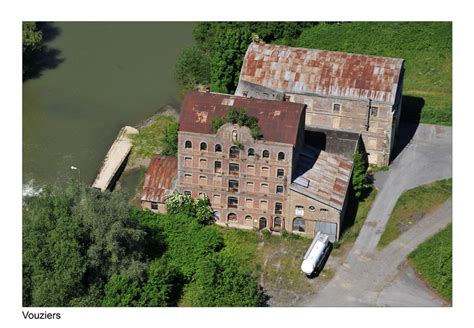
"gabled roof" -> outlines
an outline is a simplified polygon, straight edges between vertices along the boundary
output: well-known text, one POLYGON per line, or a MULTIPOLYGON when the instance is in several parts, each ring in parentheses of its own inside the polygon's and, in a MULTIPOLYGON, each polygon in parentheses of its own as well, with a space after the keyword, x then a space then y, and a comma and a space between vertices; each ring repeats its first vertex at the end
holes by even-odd
POLYGON ((166 196, 170 193, 177 174, 177 158, 175 157, 165 156, 167 157, 156 157, 152 159, 148 167, 145 177, 141 199, 142 201, 157 202, 163 203, 166 196))
POLYGON ((180 131, 208 134, 214 134, 211 125, 213 118, 225 116, 229 108, 246 109, 247 115, 256 117, 264 140, 289 144, 296 144, 300 121, 305 105, 295 103, 242 97, 231 95, 214 93, 194 92, 189 92, 182 103, 179 122, 180 131))
POLYGON ((347 192, 351 176, 353 163, 338 155, 318 150, 305 146, 300 156, 295 174, 295 178, 291 184, 290 189, 310 197, 339 210, 342 210, 347 192))
MULTIPOLYGON (((240 76, 240 81, 244 81, 282 92, 316 94, 314 95, 365 99, 369 98, 373 100, 393 104, 395 99, 400 76, 404 60, 400 59, 313 49, 297 48, 268 44, 252 43, 248 48, 243 63, 240 76)), ((242 86, 238 86, 236 93, 240 95, 242 86)))

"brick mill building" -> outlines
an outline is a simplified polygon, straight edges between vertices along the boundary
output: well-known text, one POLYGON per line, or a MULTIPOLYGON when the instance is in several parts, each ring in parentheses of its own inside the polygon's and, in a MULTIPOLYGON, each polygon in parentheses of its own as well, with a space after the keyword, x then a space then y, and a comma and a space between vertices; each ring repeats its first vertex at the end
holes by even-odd
POLYGON ((357 133, 362 135, 363 144, 368 155, 369 164, 387 165, 394 145, 400 117, 404 71, 404 60, 400 59, 312 49, 297 48, 259 43, 252 43, 248 48, 242 66, 239 83, 235 95, 300 103, 307 105, 305 122, 307 127, 324 128, 357 133))
POLYGON ((305 121, 306 105, 292 102, 258 99, 213 93, 189 92, 185 98, 181 107, 178 137, 177 190, 194 198, 208 196, 215 212, 216 224, 248 229, 269 229, 275 232, 287 231, 310 237, 315 235, 316 230, 328 233, 333 241, 338 238, 347 203, 347 192, 352 171, 352 162, 343 156, 320 150, 305 144, 305 121), (246 110, 247 114, 257 118, 262 134, 262 138, 254 139, 248 127, 229 123, 223 125, 216 131, 212 131, 212 120, 217 117, 224 117, 230 107, 246 110))

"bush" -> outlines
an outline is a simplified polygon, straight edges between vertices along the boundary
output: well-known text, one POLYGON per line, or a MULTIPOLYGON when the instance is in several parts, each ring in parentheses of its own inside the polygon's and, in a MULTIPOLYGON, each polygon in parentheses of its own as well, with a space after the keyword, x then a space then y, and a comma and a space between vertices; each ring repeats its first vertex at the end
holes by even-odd
POLYGON ((258 120, 256 117, 248 116, 245 109, 237 109, 232 107, 227 111, 227 115, 224 117, 216 117, 211 121, 211 125, 214 133, 216 133, 221 126, 227 123, 236 124, 240 126, 245 126, 249 128, 251 132, 252 137, 255 139, 262 137, 260 128, 258 124, 258 120))
POLYGON ((208 224, 212 222, 213 218, 213 211, 209 200, 206 194, 203 199, 194 199, 190 196, 184 195, 178 192, 174 192, 170 195, 169 195, 166 201, 167 211, 168 214, 178 214, 185 215, 196 220, 199 223, 204 224, 208 224))
POLYGON ((168 156, 176 156, 178 148, 178 134, 179 126, 177 122, 172 122, 166 126, 162 135, 160 139, 161 149, 161 154, 168 156))
POLYGON ((178 85, 183 93, 187 91, 195 89, 197 84, 209 85, 211 72, 210 59, 206 53, 197 47, 191 47, 183 50, 179 56, 176 64, 175 73, 178 85))
POLYGON ((353 166, 352 181, 353 189, 357 198, 361 197, 363 191, 365 187, 366 176, 366 172, 367 168, 366 163, 364 160, 362 153, 358 151, 354 154, 353 159, 353 166))

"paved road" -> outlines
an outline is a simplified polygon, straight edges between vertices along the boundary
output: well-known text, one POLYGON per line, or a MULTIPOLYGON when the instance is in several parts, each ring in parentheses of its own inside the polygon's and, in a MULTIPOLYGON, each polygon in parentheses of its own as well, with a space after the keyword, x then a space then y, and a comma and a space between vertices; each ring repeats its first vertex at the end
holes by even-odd
POLYGON ((314 306, 437 306, 444 304, 419 282, 414 275, 400 267, 404 262, 407 255, 420 243, 450 222, 452 217, 451 201, 447 202, 434 213, 424 218, 381 252, 376 251, 376 246, 397 200, 403 191, 427 183, 452 176, 452 128, 421 124, 418 128, 410 142, 393 162, 389 171, 377 174, 375 183, 379 191, 357 240, 341 267, 337 271, 335 277, 313 297, 301 305, 314 306), (403 290, 413 290, 416 294, 404 294, 403 290))

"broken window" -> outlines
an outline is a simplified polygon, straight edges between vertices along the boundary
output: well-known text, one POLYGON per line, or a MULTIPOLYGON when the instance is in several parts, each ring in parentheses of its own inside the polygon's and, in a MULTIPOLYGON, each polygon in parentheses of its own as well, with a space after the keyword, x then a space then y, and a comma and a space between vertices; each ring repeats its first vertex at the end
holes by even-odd
POLYGON ((222 172, 222 165, 221 161, 215 161, 214 169, 214 173, 219 174, 223 173, 222 172))
POLYGON ((238 180, 229 180, 228 183, 228 190, 232 192, 238 192, 239 183, 238 180))
POLYGON ((277 185, 276 188, 276 194, 283 194, 283 186, 281 185, 277 185))
POLYGON ((378 107, 372 106, 370 109, 370 116, 373 117, 377 117, 378 115, 378 107))
POLYGON ((269 158, 270 156, 270 152, 268 150, 264 150, 262 153, 262 157, 265 158, 269 158))
POLYGON ((278 155, 278 160, 284 160, 285 158, 285 153, 283 152, 279 152, 278 155))
POLYGON ((282 214, 282 203, 278 202, 276 202, 275 205, 275 214, 282 214))
POLYGON ((280 177, 278 178, 284 177, 285 172, 284 169, 279 168, 278 170, 277 168, 277 177, 280 177))
POLYGON ((300 218, 295 218, 293 221, 293 223, 292 228, 293 232, 305 232, 305 223, 304 219, 300 218))
POLYGON ((206 151, 207 149, 207 143, 203 142, 201 142, 200 146, 200 150, 202 151, 206 151))
POLYGON ((338 103, 334 104, 333 105, 333 112, 335 113, 339 113, 341 108, 341 104, 336 104, 338 103))
POLYGON ((191 149, 192 147, 192 142, 190 140, 186 140, 188 141, 185 141, 185 148, 187 149, 191 149))
POLYGON ((222 152, 222 145, 218 144, 216 144, 215 147, 215 152, 222 152))
POLYGON ((229 157, 232 158, 239 158, 240 156, 240 149, 236 146, 232 146, 231 148, 230 146, 229 157))
POLYGON ((235 163, 229 163, 229 175, 236 176, 240 175, 239 174, 239 164, 235 163))
POLYGON ((238 199, 237 197, 229 196, 228 199, 228 208, 237 208, 238 206, 238 199))

